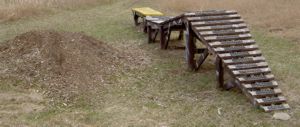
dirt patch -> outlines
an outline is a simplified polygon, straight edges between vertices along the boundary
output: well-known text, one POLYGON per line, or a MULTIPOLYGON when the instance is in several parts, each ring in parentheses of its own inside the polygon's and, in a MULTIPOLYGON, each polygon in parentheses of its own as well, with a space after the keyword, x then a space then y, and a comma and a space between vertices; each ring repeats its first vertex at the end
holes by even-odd
POLYGON ((77 99, 77 95, 83 95, 101 87, 104 84, 109 84, 113 75, 121 71, 118 70, 130 69, 129 65, 134 66, 135 63, 138 64, 139 60, 135 61, 134 57, 128 57, 130 54, 121 51, 91 37, 87 36, 82 33, 59 32, 53 31, 31 31, 18 36, 11 40, 0 44, 0 75, 1 80, 13 79, 15 82, 15 79, 21 80, 21 86, 25 88, 29 88, 37 84, 41 85, 45 95, 52 98, 52 100, 59 99, 64 101, 64 103, 69 103, 77 99), (128 58, 132 58, 129 61, 128 58))

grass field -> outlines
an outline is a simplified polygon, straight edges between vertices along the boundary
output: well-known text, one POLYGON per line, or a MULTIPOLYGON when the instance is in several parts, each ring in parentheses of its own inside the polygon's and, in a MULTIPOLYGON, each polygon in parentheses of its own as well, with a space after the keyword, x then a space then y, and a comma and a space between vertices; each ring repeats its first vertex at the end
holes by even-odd
POLYGON ((99 5, 108 4, 112 2, 114 0, 4 0, 0 1, 0 22, 7 21, 12 21, 17 20, 23 18, 41 15, 52 13, 54 13, 60 10, 65 9, 71 9, 80 8, 91 7, 95 5, 99 5))
MULTIPOLYGON (((286 37, 280 34, 269 34, 267 26, 260 28, 259 22, 251 18, 250 12, 240 11, 246 16, 246 20, 253 26, 251 30, 280 85, 280 87, 289 100, 292 110, 286 111, 293 117, 287 121, 280 121, 272 119, 272 113, 265 113, 255 108, 249 103, 244 95, 237 91, 221 91, 216 88, 215 73, 212 58, 205 62, 200 71, 195 73, 187 71, 184 59, 184 51, 170 50, 164 51, 159 49, 159 43, 147 44, 146 35, 134 28, 130 7, 149 6, 160 10, 164 10, 170 14, 174 14, 171 8, 175 8, 174 3, 170 4, 168 9, 166 4, 153 3, 149 0, 141 1, 125 0, 112 3, 108 5, 94 6, 89 8, 66 10, 60 10, 56 13, 37 17, 32 17, 10 22, 5 22, 0 24, 0 42, 11 39, 17 35, 32 30, 51 29, 61 31, 81 31, 120 49, 127 49, 142 57, 146 62, 144 67, 132 69, 127 72, 115 76, 111 79, 114 83, 106 85, 101 93, 91 93, 89 100, 83 100, 72 107, 61 105, 49 106, 51 101, 41 93, 39 87, 28 89, 22 89, 18 87, 17 83, 13 84, 0 81, 0 126, 88 126, 151 126, 166 127, 173 126, 177 127, 186 126, 240 126, 244 127, 255 126, 292 126, 296 127, 300 125, 300 96, 299 92, 300 88, 299 70, 300 58, 299 42, 292 34, 286 37), (36 111, 31 112, 30 107, 35 107, 36 111), (12 97, 21 101, 12 101, 12 97)), ((255 13, 258 13, 265 6, 257 6, 255 13)), ((294 26, 299 26, 295 21, 289 21, 289 25, 294 26)), ((176 11, 183 11, 179 8, 187 9, 184 7, 176 7, 176 11)), ((267 19, 272 20, 273 15, 267 19)), ((207 1, 207 6, 211 6, 207 1)), ((192 9, 197 9, 195 5, 192 9)), ((215 7, 219 7, 223 4, 218 5, 215 7)), ((274 13, 269 11, 268 14, 274 13)), ((228 4, 227 8, 231 8, 228 4)))

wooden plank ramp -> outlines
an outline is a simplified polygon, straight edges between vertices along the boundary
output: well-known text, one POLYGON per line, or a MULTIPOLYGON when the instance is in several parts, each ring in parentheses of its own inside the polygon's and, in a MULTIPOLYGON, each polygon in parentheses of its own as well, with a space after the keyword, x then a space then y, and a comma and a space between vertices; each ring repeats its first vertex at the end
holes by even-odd
POLYGON ((250 31, 244 21, 241 17, 236 11, 228 10, 211 10, 209 11, 204 11, 185 13, 185 19, 194 36, 207 46, 208 49, 222 60, 224 68, 227 69, 238 86, 254 105, 259 107, 265 111, 268 112, 272 111, 289 109, 290 107, 287 103, 287 99, 282 95, 282 91, 278 88, 278 84, 275 80, 274 74, 271 74, 271 70, 261 52, 252 37, 250 31))

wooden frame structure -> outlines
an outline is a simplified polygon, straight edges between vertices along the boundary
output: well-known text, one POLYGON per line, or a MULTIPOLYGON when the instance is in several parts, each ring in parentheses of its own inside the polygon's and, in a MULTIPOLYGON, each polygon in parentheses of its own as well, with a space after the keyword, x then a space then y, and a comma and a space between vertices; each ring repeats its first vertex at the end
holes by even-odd
POLYGON ((183 31, 185 28, 185 27, 182 21, 182 16, 184 15, 178 15, 180 16, 172 17, 161 16, 151 17, 153 16, 146 17, 146 23, 148 35, 148 43, 154 42, 156 39, 157 34, 159 33, 160 37, 161 50, 162 49, 167 49, 170 39, 172 31, 179 31, 179 35, 178 40, 184 39, 183 38, 183 31))
POLYGON ((133 8, 132 10, 134 22, 136 26, 142 25, 143 29, 143 30, 146 34, 148 31, 148 43, 151 43, 155 41, 158 34, 159 34, 160 39, 161 49, 167 49, 170 39, 172 31, 180 31, 179 37, 178 38, 179 40, 183 39, 183 31, 185 27, 182 22, 182 18, 183 14, 175 17, 165 16, 162 15, 164 14, 160 12, 147 7, 144 7, 140 8, 133 8), (138 22, 140 18, 142 21, 138 22))
POLYGON ((139 8, 133 8, 132 11, 134 22, 136 26, 142 25, 144 29, 145 34, 147 31, 147 27, 145 23, 146 23, 145 20, 146 17, 149 16, 163 16, 164 14, 156 10, 152 9, 148 7, 143 7, 139 8), (141 21, 138 20, 141 19, 141 21))
POLYGON ((278 88, 278 84, 275 80, 274 75, 271 74, 271 70, 254 41, 247 26, 236 11, 216 10, 211 10, 207 11, 202 11, 190 13, 186 13, 184 17, 184 22, 186 26, 186 47, 188 60, 188 64, 191 69, 195 69, 199 68, 207 56, 206 52, 209 52, 215 55, 216 75, 219 88, 228 89, 236 86, 248 97, 252 104, 261 108, 267 112, 277 110, 282 110, 291 108, 286 102, 286 98, 282 96, 282 91, 278 88), (195 60, 195 54, 197 50, 196 41, 196 38, 206 46, 208 51, 203 52, 198 61, 195 60), (226 71, 230 74, 231 78, 226 84, 224 81, 224 72, 226 71))
MULTIPOLYGON (((287 99, 282 95, 282 91, 278 88, 278 84, 275 80, 275 76, 271 74, 271 70, 261 52, 253 39, 247 26, 239 14, 233 10, 209 10, 207 11, 190 12, 174 17, 164 17, 160 16, 144 18, 144 22, 145 28, 148 32, 148 42, 151 43, 156 37, 157 33, 160 33, 160 41, 162 49, 167 49, 170 38, 170 34, 172 30, 177 30, 181 31, 180 38, 182 37, 182 31, 185 30, 185 41, 186 59, 188 66, 191 70, 198 70, 209 54, 213 54, 215 56, 216 76, 218 87, 222 89, 229 90, 230 88, 237 87, 244 93, 254 106, 260 107, 262 109, 267 112, 272 111, 290 109, 289 105, 286 103, 287 99), (227 71, 231 77, 228 81, 224 81, 224 75, 227 71), (206 48, 198 48, 196 39, 203 44, 206 48), (196 54, 200 54, 198 58, 196 58, 196 54)), ((136 17, 138 14, 134 13, 135 24, 137 25, 136 17)))

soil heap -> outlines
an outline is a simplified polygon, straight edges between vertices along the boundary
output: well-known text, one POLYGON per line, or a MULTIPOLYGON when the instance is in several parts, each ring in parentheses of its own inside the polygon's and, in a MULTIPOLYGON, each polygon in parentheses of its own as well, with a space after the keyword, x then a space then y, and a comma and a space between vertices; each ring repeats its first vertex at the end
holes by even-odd
POLYGON ((87 36, 82 33, 61 32, 51 31, 32 31, 20 35, 9 41, 0 43, 0 79, 5 80, 10 79, 15 81, 16 79, 21 81, 21 84, 29 87, 38 84, 45 90, 44 93, 54 99, 62 99, 67 103, 73 100, 76 95, 82 94, 82 92, 91 92, 95 87, 100 86, 105 83, 107 78, 115 73, 123 64, 125 62, 126 54, 106 44, 91 37, 87 36))

